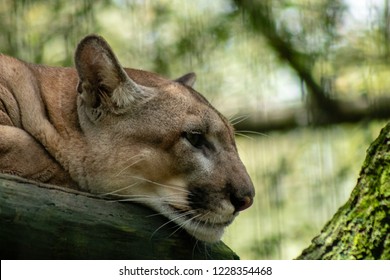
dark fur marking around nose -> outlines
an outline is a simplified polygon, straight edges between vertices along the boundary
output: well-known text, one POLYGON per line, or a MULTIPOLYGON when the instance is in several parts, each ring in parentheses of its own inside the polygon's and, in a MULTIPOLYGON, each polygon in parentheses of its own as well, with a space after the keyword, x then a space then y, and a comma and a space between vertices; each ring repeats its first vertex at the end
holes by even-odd
POLYGON ((250 207, 253 203, 253 199, 254 195, 253 192, 249 190, 245 191, 245 187, 239 188, 235 187, 231 184, 229 182, 226 186, 227 191, 229 195, 230 201, 234 207, 235 208, 235 212, 239 212, 244 210, 250 207))
POLYGON ((198 186, 198 187, 191 188, 191 193, 189 197, 189 203, 192 209, 208 209, 210 204, 210 193, 207 192, 207 186, 202 187, 204 188, 198 186))
POLYGON ((251 196, 247 195, 246 195, 242 197, 237 197, 236 195, 232 194, 230 196, 230 200, 235 209, 236 212, 242 211, 250 207, 253 203, 253 199, 251 196))

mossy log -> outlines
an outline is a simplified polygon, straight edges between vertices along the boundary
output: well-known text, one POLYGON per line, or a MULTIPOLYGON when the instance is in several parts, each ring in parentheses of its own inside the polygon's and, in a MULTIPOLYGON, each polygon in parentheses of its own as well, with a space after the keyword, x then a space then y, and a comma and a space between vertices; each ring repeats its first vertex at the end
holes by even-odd
POLYGON ((178 230, 177 226, 162 216, 143 206, 133 203, 123 203, 106 200, 88 194, 47 185, 37 185, 14 176, 1 175, 0 184, 0 251, 1 259, 238 259, 237 255, 223 243, 208 244, 195 240, 183 230, 178 230))
POLYGON ((298 259, 375 259, 390 260, 390 123, 381 132, 379 136, 370 146, 357 183, 347 203, 341 207, 330 221, 325 226, 319 235, 313 239, 311 245, 301 253, 298 259))

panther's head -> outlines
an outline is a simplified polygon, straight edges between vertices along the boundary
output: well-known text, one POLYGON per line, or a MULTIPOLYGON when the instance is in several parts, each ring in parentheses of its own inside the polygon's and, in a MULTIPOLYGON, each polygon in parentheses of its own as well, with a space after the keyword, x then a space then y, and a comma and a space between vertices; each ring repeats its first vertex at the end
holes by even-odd
POLYGON ((220 239, 226 227, 232 222, 239 212, 252 205, 254 194, 254 188, 250 178, 238 154, 232 126, 204 97, 192 88, 196 76, 192 73, 175 80, 170 80, 149 72, 122 68, 108 44, 100 37, 92 35, 83 39, 77 48, 75 60, 79 76, 78 93, 78 111, 81 129, 88 140, 91 157, 85 159, 85 172, 89 178, 90 185, 99 186, 96 192, 115 195, 133 201, 137 201, 147 205, 164 215, 198 239, 209 242, 214 242, 220 239))

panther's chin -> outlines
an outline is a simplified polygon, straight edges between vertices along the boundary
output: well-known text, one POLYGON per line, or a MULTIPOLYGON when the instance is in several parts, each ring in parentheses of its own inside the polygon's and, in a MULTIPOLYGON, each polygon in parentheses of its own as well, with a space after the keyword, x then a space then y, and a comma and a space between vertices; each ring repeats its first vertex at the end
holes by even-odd
POLYGON ((223 235, 226 226, 216 226, 218 225, 206 226, 200 225, 200 226, 193 228, 195 227, 184 227, 189 234, 193 236, 197 239, 208 243, 215 243, 219 241, 223 235))

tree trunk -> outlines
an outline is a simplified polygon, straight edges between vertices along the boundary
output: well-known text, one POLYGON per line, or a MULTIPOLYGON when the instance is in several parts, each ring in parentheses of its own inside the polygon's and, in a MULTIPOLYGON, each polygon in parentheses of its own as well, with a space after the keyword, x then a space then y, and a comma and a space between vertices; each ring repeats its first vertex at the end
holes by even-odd
POLYGON ((37 185, 17 177, 3 175, 0 179, 0 253, 1 259, 238 259, 237 255, 221 242, 213 244, 207 244, 197 241, 164 217, 145 207, 134 203, 120 203, 99 198, 92 195, 48 185, 37 185))
POLYGON ((390 122, 381 132, 379 136, 370 146, 356 186, 346 204, 340 208, 334 216, 325 226, 319 235, 312 240, 312 244, 297 258, 299 259, 390 259, 390 122))

